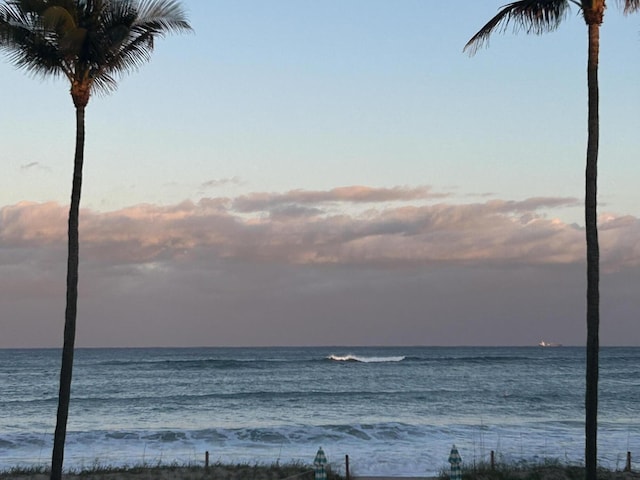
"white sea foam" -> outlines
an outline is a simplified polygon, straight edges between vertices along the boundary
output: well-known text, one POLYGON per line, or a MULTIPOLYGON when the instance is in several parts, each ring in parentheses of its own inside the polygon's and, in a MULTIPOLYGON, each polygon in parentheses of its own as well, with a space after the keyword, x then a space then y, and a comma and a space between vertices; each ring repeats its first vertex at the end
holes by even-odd
POLYGON ((343 355, 338 355, 332 354, 327 357, 328 359, 333 361, 350 362, 373 363, 398 362, 405 360, 406 356, 360 356, 351 354, 343 355))
MULTIPOLYGON (((377 425, 292 426, 255 429, 177 431, 127 431, 117 435, 107 432, 69 432, 64 463, 67 468, 85 468, 95 464, 108 465, 163 464, 178 463, 197 465, 204 463, 204 452, 209 451, 211 462, 265 464, 294 462, 311 463, 319 446, 323 447, 331 465, 337 472, 345 473, 345 455, 349 456, 351 474, 358 476, 435 476, 445 469, 451 444, 455 442, 466 465, 488 461, 492 450, 496 452, 499 461, 514 462, 524 458, 535 461, 550 459, 580 465, 584 449, 582 440, 577 436, 570 440, 572 429, 562 432, 543 429, 515 427, 487 428, 482 425, 453 425, 445 427, 415 426, 390 423, 377 425)), ((7 469, 17 465, 47 465, 53 438, 48 434, 32 438, 15 438, 14 449, 0 444, 0 469, 7 469)), ((600 436, 600 465, 615 469, 624 467, 626 447, 639 452, 640 440, 632 437, 622 449, 615 445, 620 435, 606 427, 600 436)))

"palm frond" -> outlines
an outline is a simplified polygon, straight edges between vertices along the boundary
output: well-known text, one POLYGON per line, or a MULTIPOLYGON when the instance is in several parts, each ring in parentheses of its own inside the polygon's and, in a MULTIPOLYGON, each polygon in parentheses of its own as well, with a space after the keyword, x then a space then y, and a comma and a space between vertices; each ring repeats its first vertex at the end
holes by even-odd
POLYGON ((463 50, 473 55, 483 46, 487 44, 492 33, 496 31, 504 32, 511 24, 515 33, 523 29, 528 33, 540 34, 555 30, 561 23, 570 7, 570 0, 521 0, 506 5, 469 40, 463 50))
POLYGON ((624 6, 624 13, 627 14, 633 13, 639 10, 640 10, 640 0, 618 0, 618 3, 622 3, 624 6))
MULTIPOLYGON (((10 62, 19 68, 34 76, 56 76, 67 73, 64 67, 63 60, 59 53, 54 37, 41 16, 29 8, 22 8, 27 2, 15 1, 0 6, 0 50, 5 50, 10 62)), ((30 1, 28 6, 37 3, 30 1)))
POLYGON ((135 28, 150 31, 157 35, 163 36, 167 33, 180 33, 192 30, 185 13, 179 2, 174 0, 143 0, 140 4, 138 18, 136 22, 135 28))
POLYGON ((109 61, 104 64, 104 68, 96 69, 93 75, 99 76, 105 73, 109 75, 117 74, 122 75, 127 72, 138 69, 150 60, 153 49, 153 35, 149 34, 145 35, 140 35, 132 39, 130 39, 109 57, 109 61))
POLYGON ((116 78, 106 72, 102 72, 99 74, 93 76, 92 81, 92 91, 100 95, 105 95, 112 92, 116 90, 118 83, 116 78))
POLYGON ((103 94, 114 90, 117 84, 115 77, 136 69, 151 59, 155 38, 169 33, 189 31, 191 27, 178 0, 5 0, 0 3, 0 50, 5 50, 13 64, 32 73, 44 76, 66 74, 74 87, 80 85, 87 91, 95 90, 103 94))
POLYGON ((154 47, 154 39, 158 36, 163 36, 167 33, 192 30, 178 2, 167 0, 148 0, 137 6, 130 0, 113 0, 101 19, 101 33, 99 37, 103 41, 97 50, 102 53, 101 61, 93 63, 92 77, 98 79, 105 75, 110 79, 103 86, 112 86, 116 83, 111 80, 114 74, 122 75, 130 70, 136 70, 149 61, 154 47))

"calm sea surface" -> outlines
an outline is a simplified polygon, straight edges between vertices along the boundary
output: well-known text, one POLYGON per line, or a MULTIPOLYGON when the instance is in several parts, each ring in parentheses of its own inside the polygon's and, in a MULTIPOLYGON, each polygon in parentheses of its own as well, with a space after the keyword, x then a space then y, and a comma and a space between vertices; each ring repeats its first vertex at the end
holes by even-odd
MULTIPOLYGON (((64 467, 88 467, 95 464, 202 463, 207 450, 212 462, 268 463, 294 461, 310 463, 321 445, 333 467, 344 472, 345 455, 349 455, 353 475, 432 475, 446 467, 449 451, 455 442, 465 463, 488 461, 492 449, 499 461, 558 459, 570 463, 582 463, 584 446, 584 348, 427 348, 332 348, 79 349, 76 356, 64 467)), ((49 463, 57 402, 59 350, 0 350, 0 469, 49 463)), ((599 460, 604 467, 623 469, 627 451, 631 451, 635 469, 640 455, 640 348, 603 348, 601 354, 599 436, 599 460)))

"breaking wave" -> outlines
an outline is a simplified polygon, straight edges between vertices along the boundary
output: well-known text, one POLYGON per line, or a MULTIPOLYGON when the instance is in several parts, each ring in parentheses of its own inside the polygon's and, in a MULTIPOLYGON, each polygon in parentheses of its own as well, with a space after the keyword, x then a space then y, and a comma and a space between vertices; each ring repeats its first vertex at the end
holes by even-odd
POLYGON ((348 362, 371 363, 400 362, 405 360, 406 356, 360 356, 348 354, 349 355, 338 355, 332 354, 327 357, 328 360, 339 362, 348 362))

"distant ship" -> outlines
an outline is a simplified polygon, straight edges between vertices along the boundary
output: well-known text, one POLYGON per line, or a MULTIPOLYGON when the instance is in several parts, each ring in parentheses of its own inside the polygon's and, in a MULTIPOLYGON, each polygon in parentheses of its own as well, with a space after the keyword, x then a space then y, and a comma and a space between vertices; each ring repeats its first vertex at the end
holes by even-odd
POLYGON ((562 345, 563 344, 551 342, 542 341, 537 344, 541 347, 561 347, 562 345))

